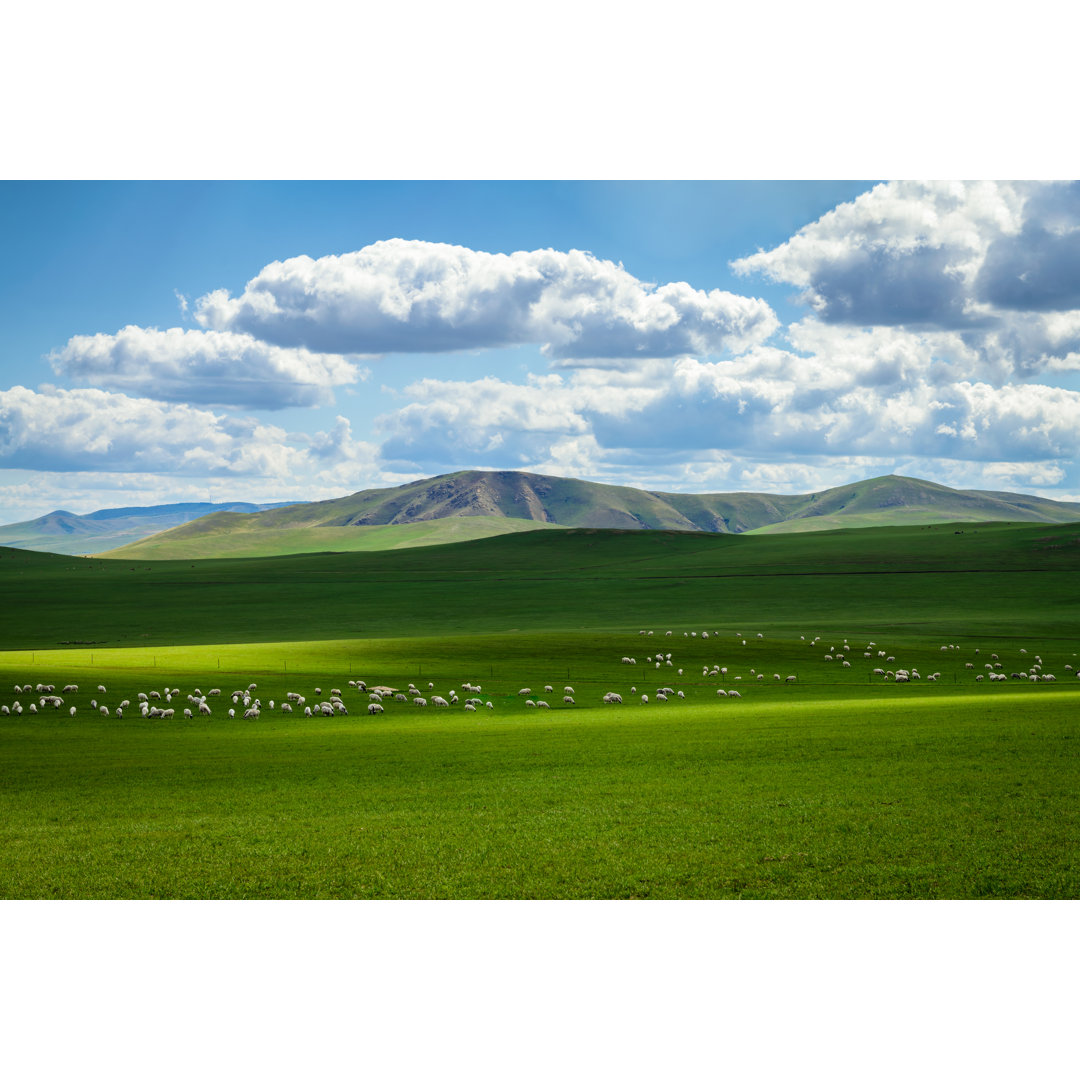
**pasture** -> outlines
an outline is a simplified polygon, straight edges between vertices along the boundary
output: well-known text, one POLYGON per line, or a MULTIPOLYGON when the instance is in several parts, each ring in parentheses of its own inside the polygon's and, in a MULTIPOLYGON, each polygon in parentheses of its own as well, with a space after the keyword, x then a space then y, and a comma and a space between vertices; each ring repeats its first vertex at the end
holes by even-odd
POLYGON ((1078 713, 1077 526, 1004 526, 967 531, 918 528, 756 538, 568 531, 533 533, 419 551, 143 565, 3 551, 0 573, 7 608, 0 657, 0 824, 0 895, 5 897, 706 898, 1074 898, 1080 894, 1078 713), (338 688, 348 715, 282 714, 286 692, 323 702, 338 688), (119 702, 178 688, 168 720, 119 702), (78 683, 61 708, 28 709, 48 684, 78 683), (374 716, 358 679, 405 693, 374 716), (214 689, 211 716, 182 716, 190 695, 214 689), (251 685, 262 709, 249 720, 230 695, 251 685), (412 704, 409 683, 422 695, 460 696, 446 709, 412 704), (987 681, 988 673, 1031 674, 1056 679, 987 681), (907 684, 873 673, 877 669, 920 673, 907 684))

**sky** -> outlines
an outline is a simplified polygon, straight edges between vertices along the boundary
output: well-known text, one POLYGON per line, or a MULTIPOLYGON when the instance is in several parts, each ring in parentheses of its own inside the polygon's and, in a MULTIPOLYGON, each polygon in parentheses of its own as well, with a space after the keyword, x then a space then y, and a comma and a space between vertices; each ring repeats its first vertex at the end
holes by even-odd
POLYGON ((326 499, 462 469, 519 469, 668 491, 810 491, 894 472, 954 486, 1080 498, 1080 184, 1066 181, 11 181, 0 184, 0 232, 7 255, 0 276, 0 506, 9 523, 50 511, 187 501, 326 499))

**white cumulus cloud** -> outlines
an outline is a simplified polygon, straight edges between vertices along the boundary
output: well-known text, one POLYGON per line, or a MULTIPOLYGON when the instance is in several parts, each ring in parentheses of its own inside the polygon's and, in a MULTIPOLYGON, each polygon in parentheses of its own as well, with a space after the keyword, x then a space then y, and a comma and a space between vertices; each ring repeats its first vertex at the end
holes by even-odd
POLYGON ((328 404, 333 401, 332 387, 354 383, 369 373, 341 355, 312 352, 302 347, 278 347, 241 333, 173 328, 163 330, 128 325, 116 334, 77 335, 48 356, 54 371, 77 382, 161 400, 270 409, 328 404))
POLYGON ((301 256, 267 264, 237 298, 220 289, 198 299, 195 316, 204 327, 246 333, 277 345, 343 353, 433 352, 538 343, 552 359, 565 363, 675 356, 693 353, 738 352, 770 336, 779 323, 766 302, 718 290, 702 291, 680 281, 658 286, 640 281, 619 265, 580 251, 561 252, 549 249, 508 254, 483 252, 449 244, 391 239, 349 253, 318 258, 301 256))
POLYGON ((906 181, 879 185, 850 202, 840 205, 775 248, 731 262, 738 274, 762 273, 771 280, 797 286, 821 323, 857 327, 902 327, 922 333, 938 354, 963 356, 980 367, 966 373, 1000 382, 1042 372, 1080 369, 1080 183, 989 182, 937 183, 906 181))
POLYGON ((284 475, 304 458, 303 452, 287 444, 286 431, 248 419, 217 415, 188 405, 172 404, 94 389, 50 389, 40 392, 17 386, 0 393, 0 466, 49 471, 94 471, 165 472, 209 476, 221 474, 284 475))

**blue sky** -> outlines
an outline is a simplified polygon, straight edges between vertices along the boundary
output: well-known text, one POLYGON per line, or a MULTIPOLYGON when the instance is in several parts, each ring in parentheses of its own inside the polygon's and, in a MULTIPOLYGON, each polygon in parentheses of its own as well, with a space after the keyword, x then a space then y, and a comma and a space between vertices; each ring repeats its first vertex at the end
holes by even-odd
POLYGON ((807 491, 895 471, 958 486, 1080 497, 1080 184, 1061 182, 603 181, 13 182, 0 183, 0 227, 6 255, 0 275, 0 500, 6 522, 49 511, 188 500, 328 498, 462 468, 518 468, 667 490, 807 491))

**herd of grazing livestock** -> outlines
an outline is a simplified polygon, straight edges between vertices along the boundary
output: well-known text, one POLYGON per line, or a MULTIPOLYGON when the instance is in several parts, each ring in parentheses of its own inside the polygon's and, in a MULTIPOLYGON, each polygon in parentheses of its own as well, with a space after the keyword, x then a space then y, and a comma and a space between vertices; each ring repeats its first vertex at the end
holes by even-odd
MULTIPOLYGON (((435 694, 435 684, 429 681, 425 692, 411 682, 405 690, 385 685, 369 685, 364 679, 348 679, 348 693, 332 687, 326 695, 318 685, 306 694, 286 690, 280 701, 260 699, 255 681, 226 693, 216 687, 204 692, 197 687, 187 694, 172 686, 138 692, 134 700, 110 696, 104 684, 82 691, 77 683, 65 683, 58 691, 56 683, 15 683, 11 703, 0 703, 0 717, 64 710, 73 718, 86 708, 104 717, 124 718, 125 714, 167 720, 180 714, 186 719, 219 715, 256 720, 266 711, 315 717, 347 716, 351 712, 345 697, 351 697, 354 710, 378 716, 391 704, 450 709, 459 706, 465 711, 494 710, 493 700, 481 696, 482 685, 467 680, 459 687, 435 694)), ((799 682, 799 676, 789 671, 767 673, 732 660, 702 663, 700 677, 686 675, 670 648, 640 656, 622 655, 619 664, 637 669, 637 682, 644 682, 648 672, 665 672, 662 680, 639 693, 637 685, 628 686, 629 697, 643 705, 685 700, 688 694, 699 698, 703 688, 711 701, 740 699, 746 685, 799 682), (721 681, 713 697, 711 685, 721 681)), ((940 670, 921 674, 914 663, 902 667, 895 654, 873 642, 854 647, 847 639, 819 648, 822 636, 803 637, 799 640, 821 657, 820 662, 832 666, 838 679, 845 681, 854 678, 893 683, 936 682, 942 677, 940 670)), ((963 674, 976 683, 1001 682, 1054 683, 1058 678, 1039 654, 1020 648, 1012 660, 990 652, 986 661, 979 648, 967 647, 971 658, 963 661, 963 674)), ((541 694, 525 686, 506 699, 522 698, 526 708, 551 709, 550 697, 559 698, 553 684, 545 683, 541 694)), ((613 689, 599 686, 582 704, 623 704, 627 687, 613 689)), ((963 646, 943 643, 939 651, 949 657, 954 682, 959 681, 963 646)), ((719 631, 701 630, 699 639, 710 642, 709 652, 724 649, 719 631)), ((557 706, 576 706, 574 687, 564 685, 557 706)), ((1061 663, 1060 674, 1080 676, 1079 664, 1061 663)), ((740 654, 748 639, 737 630, 733 652, 740 654)), ((684 638, 699 638, 699 631, 684 631, 684 638)), ((653 630, 640 630, 640 636, 653 637, 653 630)))

